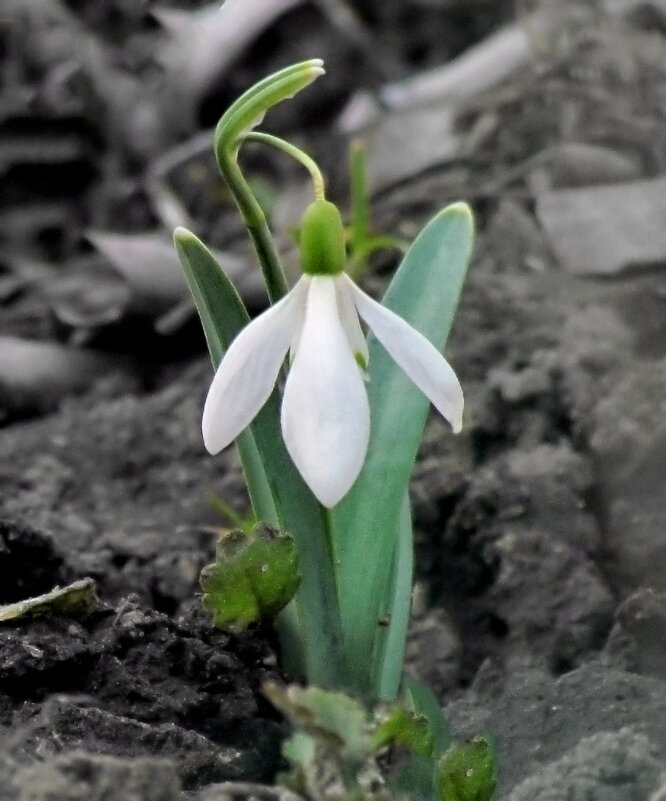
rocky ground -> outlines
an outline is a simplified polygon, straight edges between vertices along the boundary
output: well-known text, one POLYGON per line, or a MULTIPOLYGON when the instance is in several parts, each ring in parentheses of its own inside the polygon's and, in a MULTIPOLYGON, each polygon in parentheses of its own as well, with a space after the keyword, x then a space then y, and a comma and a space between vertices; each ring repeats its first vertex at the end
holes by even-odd
MULTIPOLYGON (((458 736, 489 730, 497 740, 502 766, 502 801, 658 801, 666 795, 666 502, 662 484, 666 457, 666 290, 664 225, 666 10, 659 2, 564 3, 559 7, 468 2, 351 3, 358 15, 340 18, 335 2, 264 3, 263 18, 235 31, 234 46, 194 69, 196 53, 184 45, 215 25, 204 9, 90 0, 82 4, 20 0, 0 20, 0 166, 6 188, 0 206, 0 605, 18 602, 81 578, 94 578, 100 603, 92 614, 0 621, 0 799, 27 801, 219 799, 247 795, 238 782, 269 782, 276 770, 283 724, 259 691, 263 680, 280 677, 270 630, 235 636, 213 629, 198 603, 198 572, 211 559, 219 518, 207 494, 212 491, 242 514, 248 507, 235 454, 205 455, 199 421, 211 368, 168 246, 168 228, 179 221, 196 229, 235 265, 250 307, 262 307, 246 240, 212 165, 208 129, 236 93, 275 67, 317 54, 327 58, 328 78, 267 120, 270 129, 301 138, 330 171, 333 192, 345 200, 344 160, 349 135, 367 140, 376 229, 411 237, 431 213, 452 200, 468 199, 478 218, 479 237, 448 355, 460 375, 468 401, 463 434, 453 439, 439 418, 430 420, 411 488, 417 539, 417 585, 408 655, 409 670, 435 687, 458 736), (460 55, 452 95, 447 75, 426 92, 419 79, 460 55)), ((302 176, 276 158, 250 154, 249 169, 264 192, 289 262, 288 230, 303 198, 302 176)), ((396 259, 387 253, 373 261, 365 286, 379 292, 396 259)))

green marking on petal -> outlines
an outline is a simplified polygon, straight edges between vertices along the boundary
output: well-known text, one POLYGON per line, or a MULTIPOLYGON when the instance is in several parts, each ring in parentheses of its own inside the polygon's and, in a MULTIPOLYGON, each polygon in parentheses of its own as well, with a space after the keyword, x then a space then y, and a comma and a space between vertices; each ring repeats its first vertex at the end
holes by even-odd
POLYGON ((359 367, 364 371, 367 371, 368 363, 363 354, 359 352, 354 352, 354 358, 359 367))

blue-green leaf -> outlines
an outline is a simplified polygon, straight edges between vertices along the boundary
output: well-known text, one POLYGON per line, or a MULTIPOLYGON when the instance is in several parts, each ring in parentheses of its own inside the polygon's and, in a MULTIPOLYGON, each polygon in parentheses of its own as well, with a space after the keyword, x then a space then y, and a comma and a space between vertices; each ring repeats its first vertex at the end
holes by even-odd
MULTIPOLYGON (((371 336, 368 390, 371 409, 371 438, 365 465, 352 490, 333 511, 333 530, 336 552, 339 556, 340 597, 343 632, 351 672, 359 691, 376 695, 379 689, 373 684, 371 658, 380 626, 381 610, 389 584, 401 505, 406 492, 428 412, 428 401, 400 370, 371 336)), ((402 317, 440 349, 444 348, 454 317, 465 276, 473 239, 472 217, 468 205, 457 203, 443 210, 430 221, 411 246, 386 293, 382 304, 402 317)))
MULTIPOLYGON (((273 524, 292 535, 297 547, 302 579, 296 598, 297 622, 306 679, 324 686, 339 686, 346 674, 338 611, 337 588, 331 556, 328 512, 318 504, 293 465, 282 440, 279 418, 280 395, 275 390, 251 425, 237 440, 254 510, 259 520, 273 524)), ((199 313, 214 364, 218 364, 224 352, 241 328, 249 322, 247 311, 231 283, 206 247, 189 230, 177 229, 174 236, 175 244, 199 313)))
POLYGON ((382 620, 385 625, 384 631, 379 633, 375 640, 373 672, 372 680, 378 696, 381 700, 392 700, 396 697, 401 680, 411 606, 413 571, 413 542, 411 513, 409 497, 405 494, 398 523, 398 533, 393 560, 391 578, 382 620))
MULTIPOLYGON (((250 319, 242 300, 211 253, 195 235, 180 227, 174 233, 174 243, 199 315, 214 369, 218 366, 228 346, 250 319)), ((253 508, 259 520, 275 525, 279 522, 263 464, 252 431, 242 432, 236 442, 253 508)))

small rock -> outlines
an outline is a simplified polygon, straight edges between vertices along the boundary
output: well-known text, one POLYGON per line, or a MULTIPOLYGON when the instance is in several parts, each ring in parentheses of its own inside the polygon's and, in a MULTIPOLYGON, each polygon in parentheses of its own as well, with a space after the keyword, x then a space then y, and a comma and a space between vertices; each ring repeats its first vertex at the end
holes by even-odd
POLYGON ((628 657, 630 668, 639 673, 666 680, 666 593, 657 593, 648 589, 641 588, 622 603, 616 612, 616 625, 605 649, 612 653, 619 648, 623 651, 624 658, 628 657))
POLYGON ((463 498, 455 505, 447 526, 440 564, 440 580, 452 615, 462 635, 466 663, 475 667, 491 654, 509 664, 539 664, 557 672, 579 665, 586 655, 602 646, 612 623, 613 597, 593 561, 601 542, 598 527, 584 500, 592 485, 591 467, 585 458, 564 444, 514 449, 492 460, 473 474, 463 498), (474 638, 466 635, 468 630, 476 631, 474 638))
POLYGON ((177 801, 180 797, 180 783, 174 767, 167 760, 142 758, 126 759, 95 754, 72 752, 49 760, 18 769, 5 787, 3 798, 7 801, 95 801, 100 798, 106 801, 177 801))
POLYGON ((431 107, 391 112, 381 116, 363 135, 367 148, 368 179, 374 193, 411 178, 426 170, 449 160, 457 154, 460 146, 460 137, 454 130, 454 112, 449 108, 437 105, 431 107), (395 153, 407 153, 410 157, 404 159, 396 158, 395 153))
MULTIPOLYGON (((538 670, 507 671, 502 694, 479 697, 468 695, 447 705, 445 713, 452 728, 459 737, 468 737, 484 729, 488 729, 497 742, 502 769, 501 788, 507 794, 517 785, 578 749, 582 740, 600 735, 612 754, 618 754, 624 745, 637 758, 629 760, 620 755, 616 764, 627 768, 626 779, 641 789, 641 779, 637 776, 642 764, 646 771, 645 782, 649 788, 655 777, 654 762, 661 767, 666 763, 666 685, 659 680, 593 664, 588 664, 556 679, 538 670), (622 735, 615 744, 607 736, 628 727, 634 734, 622 735), (644 747, 637 732, 646 738, 648 746, 644 747)), ((649 794, 636 791, 633 796, 591 795, 595 801, 643 801, 649 794)), ((607 765, 605 759, 595 759, 602 746, 591 750, 585 744, 579 755, 585 754, 589 770, 594 772, 596 763, 607 765)), ((557 783, 560 793, 543 798, 552 801, 565 799, 588 800, 586 795, 570 795, 557 783)), ((618 779, 622 774, 614 768, 609 768, 618 779)))
POLYGON ((548 667, 556 673, 581 663, 584 656, 602 643, 611 625, 613 602, 612 596, 592 562, 579 551, 553 538, 550 532, 538 529, 528 530, 507 526, 492 548, 498 556, 500 566, 498 575, 487 596, 495 611, 507 627, 512 659, 546 659, 548 667))
POLYGON ((28 723, 15 729, 12 736, 11 756, 27 770, 37 762, 45 759, 54 759, 68 751, 88 751, 114 758, 132 759, 159 756, 176 765, 174 769, 184 782, 191 782, 203 775, 219 781, 244 777, 249 767, 244 754, 235 748, 219 746, 200 734, 173 724, 149 724, 116 715, 91 706, 88 701, 64 696, 54 696, 46 703, 38 716, 28 723))
POLYGON ((531 181, 533 185, 541 183, 545 177, 549 184, 548 188, 579 187, 637 180, 642 176, 643 170, 640 159, 636 156, 609 147, 582 142, 565 142, 554 146, 536 157, 538 165, 532 174, 531 181))
POLYGON ((607 393, 593 410, 589 440, 591 451, 597 467, 599 485, 597 495, 606 524, 606 544, 618 577, 632 587, 643 585, 659 591, 666 591, 666 495, 664 491, 664 467, 666 463, 666 363, 660 361, 636 363, 607 383, 607 393))
POLYGON ((648 737, 629 728, 624 728, 618 731, 603 732, 582 740, 571 752, 550 764, 537 774, 524 781, 508 796, 507 801, 561 801, 566 798, 570 801, 631 801, 648 798, 648 794, 657 788, 664 765, 659 758, 659 750, 654 748, 648 737))
POLYGON ((563 267, 574 274, 611 275, 638 265, 651 265, 666 261, 666 227, 663 222, 666 215, 666 177, 601 186, 551 191, 540 194, 537 199, 537 214, 563 267))
POLYGON ((405 657, 406 668, 411 676, 429 685, 436 693, 441 694, 457 687, 460 677, 462 654, 462 644, 452 622, 443 609, 434 609, 412 621, 408 634, 405 657))

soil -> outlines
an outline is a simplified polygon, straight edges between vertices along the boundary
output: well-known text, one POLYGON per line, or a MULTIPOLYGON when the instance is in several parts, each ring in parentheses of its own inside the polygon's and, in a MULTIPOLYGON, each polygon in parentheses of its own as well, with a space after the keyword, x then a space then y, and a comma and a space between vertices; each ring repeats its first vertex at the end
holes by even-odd
MULTIPOLYGON (((25 0, 0 21, 0 163, 6 188, 0 206, 0 350, 0 604, 14 603, 88 576, 95 580, 100 606, 86 619, 55 615, 0 623, 0 799, 11 801, 213 800, 234 795, 223 782, 270 782, 277 768, 284 724, 260 693, 263 681, 281 678, 270 628, 235 635, 214 629, 199 605, 198 573, 214 553, 215 530, 223 524, 208 494, 214 492, 242 515, 249 509, 235 453, 209 458, 200 439, 200 414, 211 371, 197 323, 187 314, 160 328, 161 302, 127 305, 127 286, 83 235, 90 228, 125 234, 155 233, 166 223, 145 178, 168 149, 208 129, 237 92, 276 67, 313 54, 326 57, 329 78, 269 119, 271 129, 305 142, 329 168, 341 203, 347 195, 338 164, 347 146, 335 122, 352 95, 446 62, 515 18, 506 5, 489 2, 354 2, 358 26, 342 35, 316 3, 297 4, 246 46, 219 82, 199 93, 193 118, 180 120, 156 102, 160 136, 137 138, 137 115, 122 115, 120 81, 114 107, 102 78, 70 43, 83 36, 134 90, 158 85, 165 35, 146 4, 100 0, 49 6, 25 0), (4 335, 66 346, 100 361, 101 369, 53 383, 48 370, 50 350, 20 366, 9 358, 15 343, 4 335)), ((455 439, 435 415, 429 421, 412 485, 417 554, 417 580, 407 668, 437 690, 456 736, 489 730, 497 742, 503 772, 498 799, 656 801, 666 776, 666 503, 664 498, 666 363, 664 261, 595 278, 562 265, 537 213, 540 192, 656 177, 666 170, 666 148, 657 133, 666 115, 666 19, 659 3, 562 3, 560 32, 526 67, 460 109, 455 123, 468 142, 462 153, 383 190, 372 202, 376 229, 412 236, 432 213, 451 200, 468 199, 477 214, 479 237, 448 354, 465 387, 465 431, 455 439), (593 145, 624 157, 604 161, 601 178, 589 155, 572 160, 570 143, 593 145)), ((213 173, 208 149, 194 148, 178 169, 169 171, 169 185, 203 237, 253 266, 240 228, 213 173)), ((257 167, 278 221, 286 221, 303 187, 278 157, 257 167)), ((368 291, 380 292, 396 262, 392 254, 379 255, 365 278, 368 291)))

